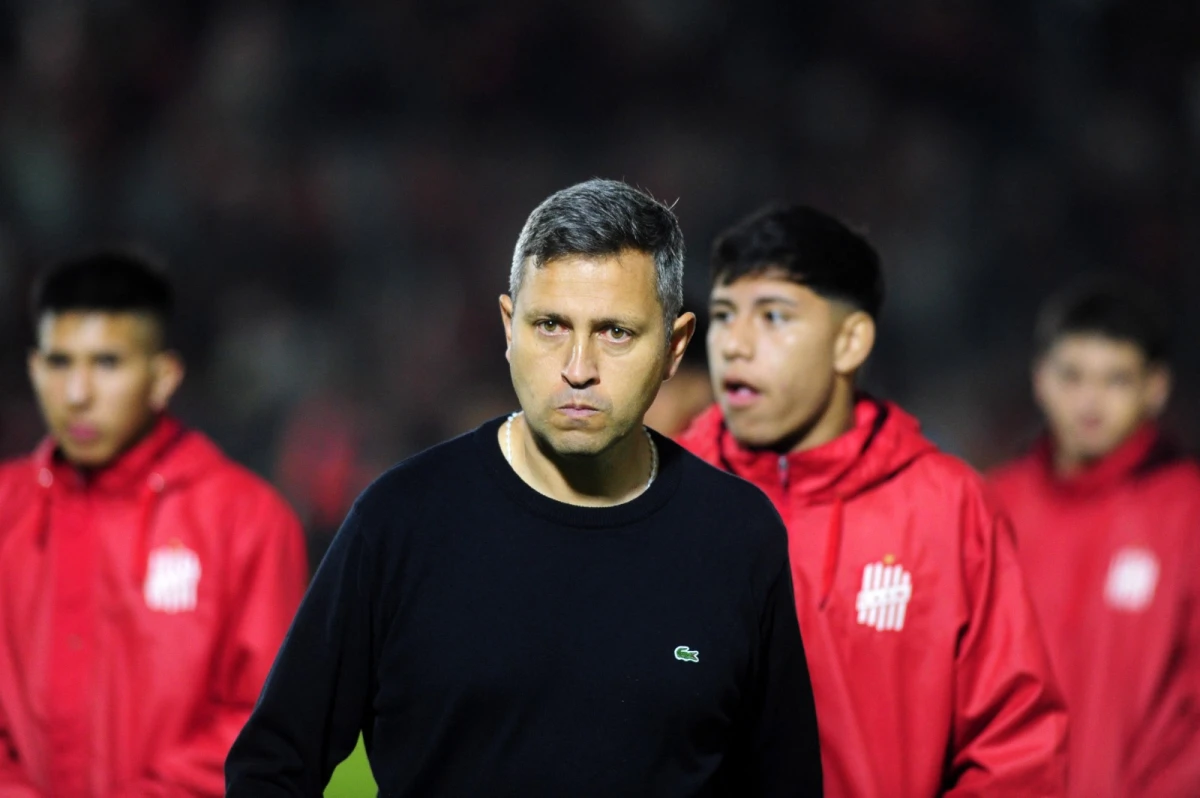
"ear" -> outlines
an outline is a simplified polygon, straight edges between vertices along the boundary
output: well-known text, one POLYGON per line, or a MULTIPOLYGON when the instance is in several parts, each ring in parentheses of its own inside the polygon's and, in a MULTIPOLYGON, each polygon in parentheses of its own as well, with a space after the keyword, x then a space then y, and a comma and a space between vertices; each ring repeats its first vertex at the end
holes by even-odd
POLYGON ((183 361, 177 352, 168 350, 157 353, 153 357, 153 378, 149 400, 150 408, 155 412, 163 412, 182 382, 185 372, 183 361))
POLYGON ((865 363, 873 348, 876 336, 876 327, 874 319, 866 312, 856 310, 851 312, 842 320, 835 342, 833 363, 835 372, 842 376, 851 376, 865 363))
POLYGON ((38 381, 38 371, 41 360, 39 351, 36 347, 32 347, 28 350, 27 357, 27 373, 31 384, 36 386, 38 381))
POLYGON ((685 352, 695 332, 696 326, 696 318, 693 312, 683 312, 674 322, 670 335, 668 358, 664 381, 670 379, 676 374, 685 352))
POLYGON ((1146 388, 1146 413, 1149 418, 1157 418, 1165 409, 1169 399, 1173 382, 1173 377, 1171 371, 1166 365, 1157 364, 1150 366, 1146 388))
POLYGON ((514 305, 512 298, 506 294, 502 294, 499 298, 499 302, 505 334, 506 346, 505 355, 507 361, 511 362, 512 328, 514 305))
POLYGON ((1048 357, 1042 356, 1033 361, 1030 372, 1032 392, 1035 403, 1041 411, 1045 413, 1049 374, 1048 357))

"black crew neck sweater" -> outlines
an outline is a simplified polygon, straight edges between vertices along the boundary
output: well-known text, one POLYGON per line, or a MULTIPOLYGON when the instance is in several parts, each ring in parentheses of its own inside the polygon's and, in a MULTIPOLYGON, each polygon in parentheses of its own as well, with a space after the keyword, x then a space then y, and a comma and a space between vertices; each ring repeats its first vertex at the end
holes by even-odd
POLYGON ((785 528, 768 499, 750 484, 712 468, 656 433, 660 474, 643 494, 621 505, 597 508, 560 503, 533 490, 508 466, 497 440, 501 417, 393 467, 359 497, 315 576, 253 712, 226 761, 228 796, 319 796, 334 768, 353 748, 361 729, 375 776, 383 796, 820 796, 821 773, 812 695, 794 609, 785 528))

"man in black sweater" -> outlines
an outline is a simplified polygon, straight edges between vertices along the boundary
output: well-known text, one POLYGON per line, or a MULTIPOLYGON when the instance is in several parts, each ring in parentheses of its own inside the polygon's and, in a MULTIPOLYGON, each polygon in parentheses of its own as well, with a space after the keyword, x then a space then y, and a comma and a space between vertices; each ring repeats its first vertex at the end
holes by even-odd
POLYGON ((361 730, 383 796, 819 796, 821 775, 813 700, 793 603, 785 528, 766 497, 750 485, 708 466, 643 426, 642 418, 663 381, 673 374, 694 330, 694 315, 682 312, 683 235, 670 209, 622 182, 594 180, 555 193, 532 213, 517 241, 508 293, 500 301, 513 382, 522 410, 409 459, 382 475, 356 502, 314 578, 251 718, 226 761, 229 797, 319 796, 336 765, 351 751, 361 730))

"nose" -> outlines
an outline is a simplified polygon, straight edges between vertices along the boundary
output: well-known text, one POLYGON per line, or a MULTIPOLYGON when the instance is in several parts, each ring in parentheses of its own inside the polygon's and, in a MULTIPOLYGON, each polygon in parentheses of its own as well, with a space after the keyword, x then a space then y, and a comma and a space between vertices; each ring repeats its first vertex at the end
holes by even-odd
POLYGON ((74 368, 69 372, 66 382, 65 398, 70 407, 80 407, 88 404, 92 396, 92 382, 90 370, 86 368, 74 368))
POLYGON ((1082 380, 1075 395, 1076 407, 1083 413, 1092 414, 1099 410, 1103 403, 1103 385, 1099 380, 1091 379, 1082 380))
POLYGON ((735 317, 724 322, 721 327, 714 330, 717 337, 717 350, 725 360, 743 359, 752 359, 754 354, 754 345, 753 332, 750 321, 741 317, 735 317))
POLYGON ((598 383, 600 379, 598 365, 594 349, 594 342, 589 335, 576 335, 569 351, 568 359, 561 373, 565 382, 575 389, 583 389, 598 383))

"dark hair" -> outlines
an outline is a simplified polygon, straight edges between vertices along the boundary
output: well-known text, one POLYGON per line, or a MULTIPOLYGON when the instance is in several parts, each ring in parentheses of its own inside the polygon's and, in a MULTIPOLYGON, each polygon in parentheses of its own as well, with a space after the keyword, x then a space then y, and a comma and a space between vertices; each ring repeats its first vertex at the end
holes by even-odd
POLYGON ((683 301, 684 240, 679 224, 671 209, 648 194, 620 181, 593 179, 559 191, 542 202, 529 216, 518 238, 511 266, 509 292, 515 301, 527 267, 540 268, 556 258, 571 255, 606 256, 630 249, 651 254, 655 262, 657 297, 663 309, 669 336, 672 323, 681 313, 683 301))
POLYGON ((44 314, 77 311, 146 313, 160 324, 164 337, 173 311, 174 299, 171 284, 160 268, 148 258, 129 252, 105 250, 86 253, 60 262, 41 275, 34 285, 31 295, 31 313, 35 327, 44 314))
POLYGON ((1064 337, 1071 335, 1095 335, 1115 341, 1132 343, 1141 351, 1148 362, 1161 363, 1167 360, 1171 332, 1167 314, 1147 287, 1123 278, 1109 277, 1090 277, 1070 285, 1047 300, 1040 311, 1035 330, 1035 354, 1040 357, 1064 337))
POLYGON ((884 299, 884 285, 879 256, 866 239, 832 216, 804 205, 770 205, 741 220, 718 236, 712 250, 710 285, 728 284, 744 276, 779 270, 789 279, 807 287, 826 299, 843 301, 875 317, 879 315, 884 299))

